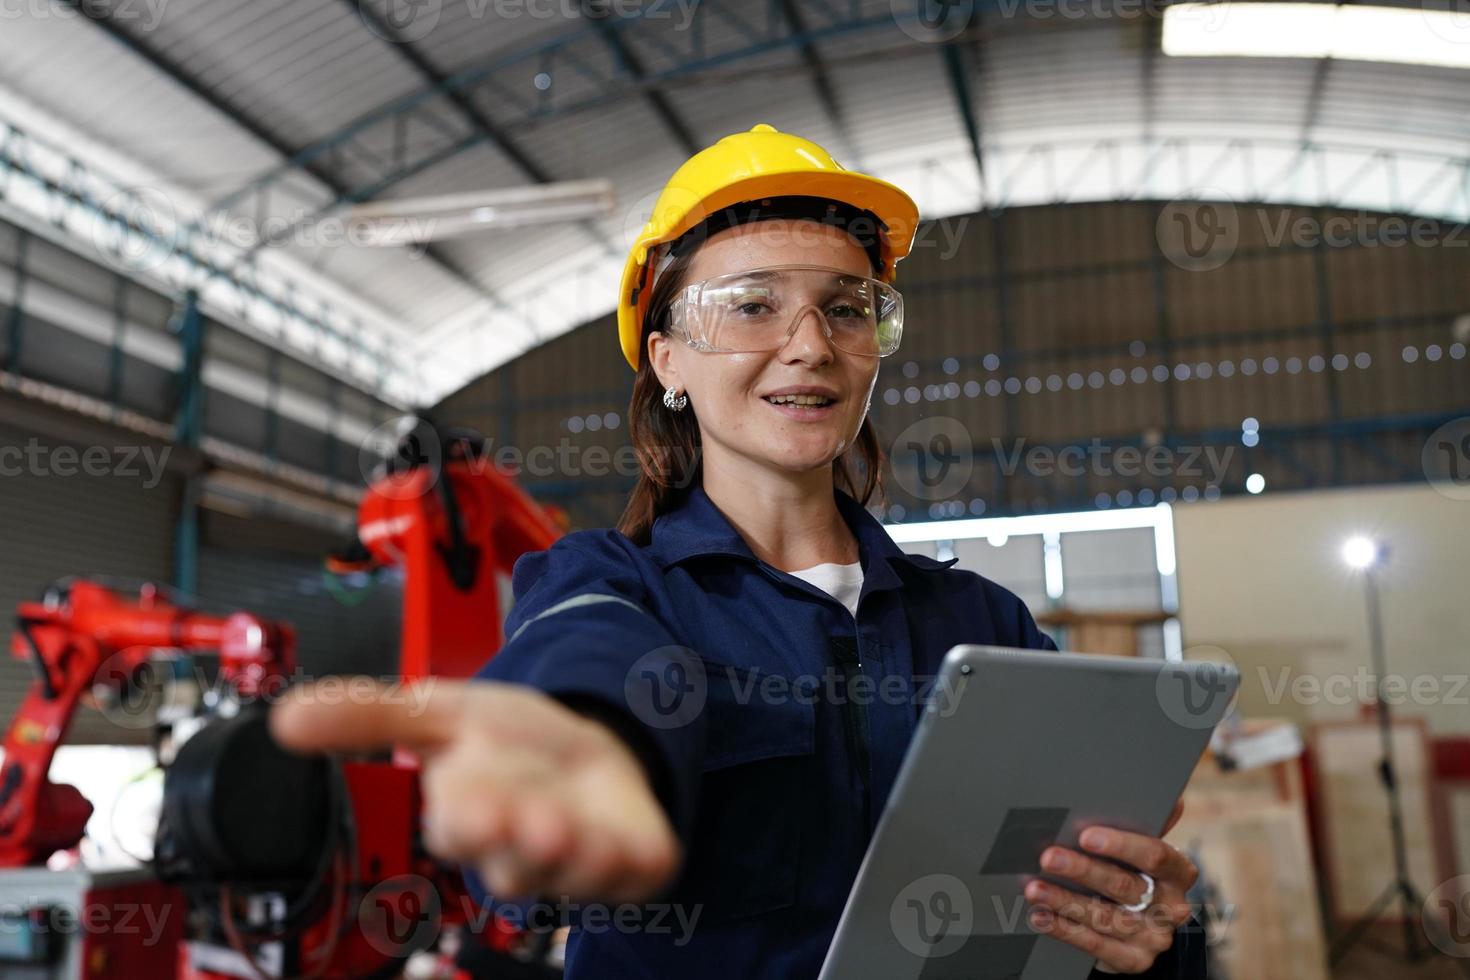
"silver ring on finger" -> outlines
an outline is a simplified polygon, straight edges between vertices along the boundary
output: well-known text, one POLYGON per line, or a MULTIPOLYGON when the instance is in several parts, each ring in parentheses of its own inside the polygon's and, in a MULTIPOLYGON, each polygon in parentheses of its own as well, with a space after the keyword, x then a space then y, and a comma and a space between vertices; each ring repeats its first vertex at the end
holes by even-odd
POLYGON ((1131 913, 1141 913, 1146 911, 1151 905, 1155 896, 1155 879, 1148 874, 1140 871, 1136 873, 1144 880, 1146 887, 1145 893, 1136 903, 1130 904, 1119 903, 1120 908, 1131 913))

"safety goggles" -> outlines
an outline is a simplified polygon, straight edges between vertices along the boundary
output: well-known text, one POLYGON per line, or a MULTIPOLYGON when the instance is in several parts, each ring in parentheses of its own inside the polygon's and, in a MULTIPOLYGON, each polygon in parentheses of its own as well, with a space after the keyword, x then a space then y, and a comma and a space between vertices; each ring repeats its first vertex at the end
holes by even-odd
POLYGON ((808 310, 816 311, 831 346, 853 354, 881 357, 897 351, 903 329, 903 301, 900 292, 882 281, 815 266, 790 265, 769 267, 714 277, 682 287, 671 305, 669 329, 696 350, 704 352, 764 352, 783 348, 808 310))

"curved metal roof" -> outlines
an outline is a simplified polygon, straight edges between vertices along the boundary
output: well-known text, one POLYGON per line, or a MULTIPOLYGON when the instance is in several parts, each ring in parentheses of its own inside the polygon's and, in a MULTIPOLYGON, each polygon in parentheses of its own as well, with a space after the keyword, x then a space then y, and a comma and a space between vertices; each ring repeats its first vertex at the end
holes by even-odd
POLYGON ((216 281, 259 275, 274 299, 343 311, 339 320, 386 363, 400 397, 429 402, 532 346, 611 309, 626 242, 641 224, 662 181, 694 149, 762 120, 822 141, 843 159, 909 188, 931 219, 988 206, 1112 198, 1217 197, 1327 204, 1465 217, 1470 85, 1457 69, 1311 59, 1171 58, 1158 54, 1158 25, 1137 2, 980 3, 954 38, 923 38, 902 0, 626 1, 613 7, 632 16, 588 16, 597 0, 94 0, 78 4, 32 0, 28 14, 0 30, 0 118, 105 175, 104 187, 150 187, 220 262, 216 281), (326 242, 310 220, 345 202, 469 191, 592 177, 611 178, 618 194, 618 213, 606 220, 500 232, 435 245, 424 254, 326 242), (255 253, 243 246, 264 218, 285 240, 255 253))

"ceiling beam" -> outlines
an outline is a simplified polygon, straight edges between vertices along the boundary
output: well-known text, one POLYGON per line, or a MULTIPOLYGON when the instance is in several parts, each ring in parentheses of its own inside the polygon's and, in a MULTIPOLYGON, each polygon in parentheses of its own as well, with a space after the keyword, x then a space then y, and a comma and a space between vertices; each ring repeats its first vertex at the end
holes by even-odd
MULTIPOLYGON (((954 99, 963 124, 969 147, 977 169, 982 201, 988 200, 987 179, 984 162, 982 134, 979 113, 970 88, 972 69, 967 63, 965 45, 957 39, 942 46, 942 56, 954 99)), ((977 38, 973 43, 975 55, 973 68, 977 73, 982 62, 980 42, 977 38)))
MULTIPOLYGON (((1317 127, 1321 109, 1335 61, 1331 56, 1318 58, 1301 126, 1300 139, 1305 143, 1311 142, 1313 133, 1317 127)), ((1355 5, 1359 0, 1337 0, 1336 7, 1355 5)))
MULTIPOLYGON (((136 38, 111 18, 110 12, 94 2, 79 0, 55 0, 59 5, 73 10, 135 56, 223 116, 280 156, 289 158, 294 151, 275 134, 266 129, 259 121, 247 116, 223 100, 219 94, 206 87, 200 79, 183 70, 182 66, 136 38)), ((330 187, 334 179, 319 161, 311 161, 299 168, 330 187)))
MULTIPOLYGON (((498 149, 528 178, 537 184, 551 184, 557 179, 499 126, 475 105, 470 93, 448 85, 449 77, 429 61, 426 56, 369 5, 359 0, 342 0, 354 16, 358 16, 385 45, 395 51, 414 68, 420 79, 432 88, 441 89, 447 99, 481 138, 498 149)), ((577 222, 608 255, 616 255, 618 251, 592 220, 583 219, 577 222)))
POLYGON ((863 170, 856 144, 852 137, 845 113, 836 95, 827 65, 808 36, 808 30, 796 0, 779 0, 780 10, 792 33, 803 38, 798 47, 801 57, 811 73, 813 83, 824 109, 833 121, 839 136, 848 151, 847 155, 856 169, 863 170))
POLYGON ((428 61, 426 57, 368 4, 358 0, 341 0, 354 17, 358 17, 388 47, 395 51, 414 68, 420 79, 433 88, 441 89, 445 98, 476 131, 499 150, 519 168, 525 176, 538 183, 553 183, 555 178, 480 110, 465 91, 446 86, 448 77, 428 61))
POLYGON ((1328 82, 1335 60, 1330 57, 1318 58, 1314 70, 1313 77, 1302 118, 1299 136, 1303 142, 1310 142, 1317 125, 1328 82))
MULTIPOLYGON (((604 0, 581 0, 580 7, 582 17, 592 23, 624 72, 637 82, 647 79, 647 73, 642 61, 623 37, 620 31, 614 30, 609 22, 612 15, 604 0)), ((644 93, 645 100, 664 124, 686 155, 693 156, 701 147, 692 132, 676 112, 667 96, 657 89, 649 87, 644 93)))
MULTIPOLYGON (((97 5, 79 0, 56 0, 59 4, 75 11, 117 43, 287 161, 294 161, 301 150, 287 144, 260 121, 241 111, 176 62, 131 34, 110 17, 109 11, 97 5)), ((469 290, 498 308, 507 308, 506 304, 479 282, 472 273, 436 246, 424 247, 424 257, 469 290)), ((318 159, 297 162, 296 166, 326 187, 335 197, 340 198, 349 193, 349 187, 318 159)), ((262 239, 246 254, 251 256, 261 248, 274 243, 262 239)), ((539 333, 532 324, 528 324, 529 332, 539 341, 539 333)))
POLYGON ((1161 11, 1151 10, 1145 14, 1143 25, 1144 34, 1141 71, 1141 91, 1143 134, 1146 141, 1151 140, 1156 130, 1157 110, 1157 74, 1158 60, 1162 52, 1162 35, 1163 15, 1161 11))

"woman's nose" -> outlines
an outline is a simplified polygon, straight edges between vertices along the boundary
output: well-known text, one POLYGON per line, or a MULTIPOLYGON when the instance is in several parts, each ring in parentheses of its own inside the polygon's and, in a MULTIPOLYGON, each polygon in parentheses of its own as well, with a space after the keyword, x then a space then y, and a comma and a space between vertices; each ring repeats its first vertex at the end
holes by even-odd
POLYGON ((829 337, 825 318, 816 306, 808 305, 797 312, 796 319, 786 342, 781 349, 780 355, 783 361, 804 361, 816 363, 823 363, 833 360, 835 356, 829 337))

